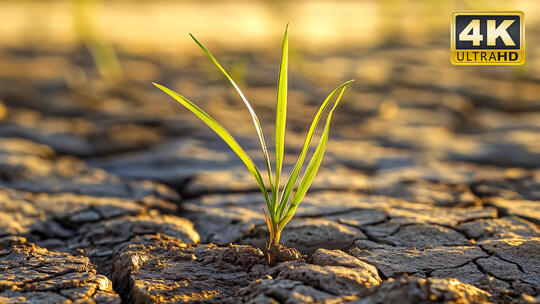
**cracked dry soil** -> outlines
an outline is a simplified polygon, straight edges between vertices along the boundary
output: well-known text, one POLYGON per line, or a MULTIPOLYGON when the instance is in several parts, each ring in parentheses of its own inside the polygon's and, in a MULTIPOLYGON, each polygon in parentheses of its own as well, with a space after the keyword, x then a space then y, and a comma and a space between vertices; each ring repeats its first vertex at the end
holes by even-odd
MULTIPOLYGON (((81 52, 3 49, 0 56, 0 303, 434 303, 534 303, 540 301, 540 80, 537 66, 520 74, 499 73, 497 67, 447 70, 441 65, 417 65, 417 55, 436 58, 446 46, 444 38, 430 49, 380 47, 368 58, 360 54, 334 54, 336 74, 359 80, 342 103, 322 168, 308 195, 282 236, 283 245, 299 250, 301 257, 270 266, 262 250, 268 237, 261 208, 265 205, 249 175, 231 152, 192 117, 151 87, 150 80, 181 84, 191 98, 225 123, 262 166, 247 115, 222 82, 206 80, 203 61, 182 62, 172 70, 164 60, 119 54, 127 76, 121 87, 107 86, 94 76, 89 55, 81 52), (40 65, 40 74, 32 74, 28 69, 40 65), (88 74, 84 81, 76 77, 81 71, 88 74), (368 69, 375 56, 377 68, 368 69), (13 62, 27 63, 15 69, 13 62), (227 125, 225 116, 236 122, 227 125)), ((292 166, 303 140, 305 128, 322 95, 316 80, 292 70, 285 170, 292 166)), ((270 64, 249 59, 248 92, 266 125, 273 120, 274 70, 270 64)), ((314 55, 305 66, 314 69, 319 58, 314 55)))

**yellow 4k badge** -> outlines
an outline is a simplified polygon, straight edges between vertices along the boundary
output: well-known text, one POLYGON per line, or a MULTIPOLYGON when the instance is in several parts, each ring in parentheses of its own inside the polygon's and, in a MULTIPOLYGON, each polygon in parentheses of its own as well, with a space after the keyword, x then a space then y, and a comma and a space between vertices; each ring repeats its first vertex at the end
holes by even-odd
POLYGON ((452 17, 451 32, 451 62, 455 65, 516 65, 523 64, 525 59, 524 20, 524 16, 522 12, 516 11, 464 11, 462 12, 455 12, 452 17))

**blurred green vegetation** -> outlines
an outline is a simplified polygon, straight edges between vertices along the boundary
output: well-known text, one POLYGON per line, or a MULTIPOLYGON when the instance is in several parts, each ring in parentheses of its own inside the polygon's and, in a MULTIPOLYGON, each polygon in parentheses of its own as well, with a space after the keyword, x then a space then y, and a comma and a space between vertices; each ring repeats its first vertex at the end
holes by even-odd
POLYGON ((97 70, 101 77, 110 83, 116 83, 122 79, 122 70, 116 53, 113 45, 109 42, 96 31, 96 22, 97 16, 96 8, 100 1, 98 0, 71 0, 73 7, 73 22, 75 30, 79 43, 85 45, 90 52, 95 63, 97 70))

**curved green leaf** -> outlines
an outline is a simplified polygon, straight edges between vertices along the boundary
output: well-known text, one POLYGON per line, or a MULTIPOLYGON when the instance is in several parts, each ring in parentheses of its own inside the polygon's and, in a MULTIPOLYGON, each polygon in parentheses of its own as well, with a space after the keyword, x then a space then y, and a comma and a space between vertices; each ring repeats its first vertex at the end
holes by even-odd
POLYGON ((173 98, 192 112, 211 128, 214 132, 222 138, 244 163, 249 171, 253 176, 258 184, 260 189, 264 196, 268 206, 270 206, 270 200, 262 178, 259 171, 254 163, 246 152, 241 147, 228 131, 225 130, 221 125, 205 112, 183 96, 163 86, 156 83, 152 83, 158 88, 173 98))
MULTIPOLYGON (((268 175, 270 186, 273 192, 272 172, 269 155, 267 149, 265 142, 263 131, 258 118, 255 112, 252 107, 243 93, 232 78, 226 71, 212 54, 207 50, 205 46, 201 43, 190 33, 191 37, 207 56, 222 73, 229 81, 236 91, 249 111, 259 138, 260 143, 266 162, 268 175)), ((273 211, 271 215, 273 218, 273 211)))
POLYGON ((291 174, 285 186, 278 208, 277 216, 279 220, 280 219, 288 202, 293 189, 296 183, 297 179, 302 167, 315 131, 322 115, 328 104, 331 99, 337 91, 345 87, 355 80, 350 80, 345 82, 334 89, 326 98, 319 108, 311 124, 305 139, 304 145, 291 174))
POLYGON ((323 133, 318 144, 313 156, 312 157, 301 180, 297 190, 283 218, 280 222, 278 228, 278 232, 283 228, 293 216, 300 202, 301 202, 310 186, 319 168, 326 149, 329 133, 330 124, 333 113, 340 101, 346 87, 343 87, 338 96, 334 105, 328 115, 323 133))

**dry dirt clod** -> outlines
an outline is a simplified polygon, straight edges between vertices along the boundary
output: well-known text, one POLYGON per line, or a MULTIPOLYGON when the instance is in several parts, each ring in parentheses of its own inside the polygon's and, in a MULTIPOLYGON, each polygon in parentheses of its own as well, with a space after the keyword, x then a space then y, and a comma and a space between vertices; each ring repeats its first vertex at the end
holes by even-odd
POLYGON ((304 257, 294 248, 289 248, 281 244, 274 245, 268 246, 266 253, 268 260, 269 264, 272 266, 282 262, 292 261, 301 259, 304 257))
POLYGON ((0 290, 0 303, 66 303, 79 302, 111 304, 120 304, 120 298, 112 289, 112 283, 104 276, 97 274, 96 267, 85 257, 72 255, 45 249, 28 242, 22 237, 7 237, 0 240, 0 290))
POLYGON ((435 303, 458 304, 471 304, 490 303, 489 298, 490 294, 473 286, 454 279, 427 279, 404 276, 396 279, 390 279, 369 288, 359 288, 355 291, 342 289, 337 294, 326 286, 322 289, 316 285, 314 286, 308 280, 300 281, 293 279, 264 279, 255 281, 249 286, 240 290, 238 294, 239 302, 244 303, 280 303, 291 304, 295 303, 370 304, 384 304, 388 303, 419 304, 435 303))
POLYGON ((159 235, 147 235, 135 238, 132 242, 121 247, 115 252, 114 262, 113 280, 121 294, 132 303, 174 303, 178 302, 195 303, 221 303, 232 297, 239 288, 246 286, 263 275, 269 267, 264 255, 259 249, 243 245, 233 245, 226 247, 219 247, 215 245, 193 245, 184 243, 172 237, 159 235))
POLYGON ((366 295, 353 303, 360 304, 372 304, 395 303, 409 304, 430 303, 458 303, 462 304, 483 303, 490 303, 488 299, 490 294, 471 285, 463 283, 455 279, 428 279, 408 277, 402 277, 395 280, 391 279, 374 288, 366 295))

